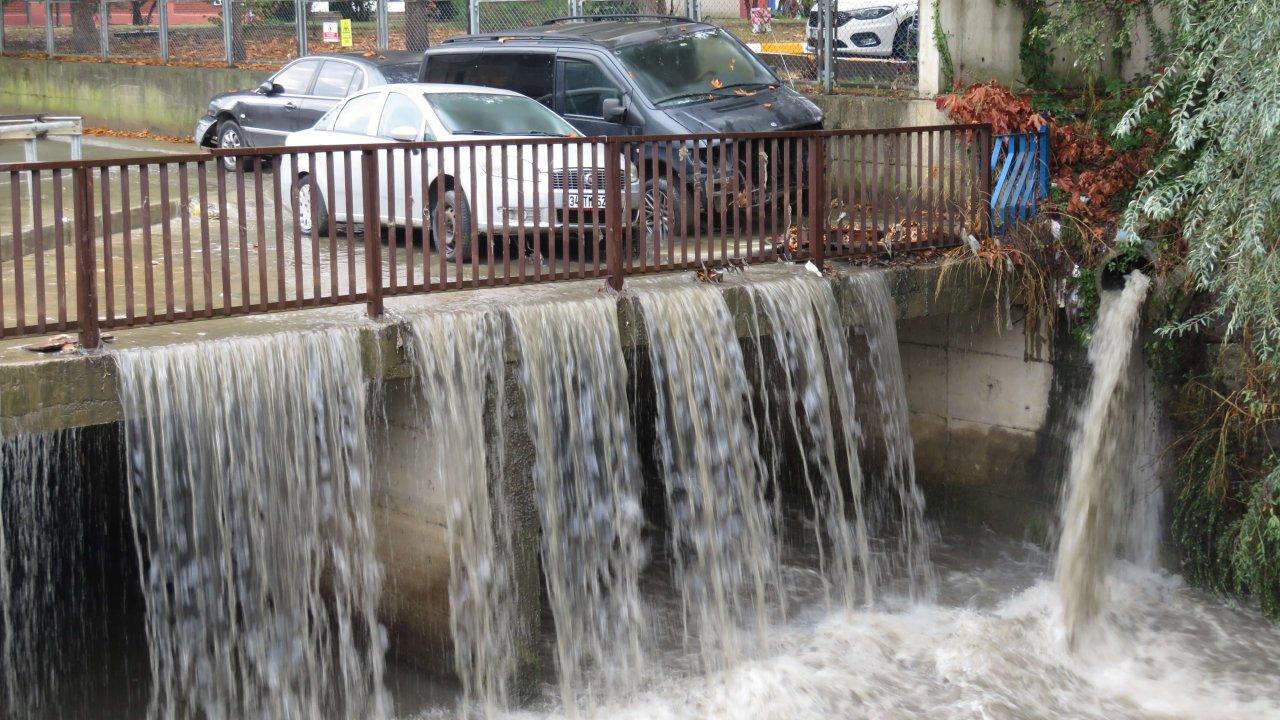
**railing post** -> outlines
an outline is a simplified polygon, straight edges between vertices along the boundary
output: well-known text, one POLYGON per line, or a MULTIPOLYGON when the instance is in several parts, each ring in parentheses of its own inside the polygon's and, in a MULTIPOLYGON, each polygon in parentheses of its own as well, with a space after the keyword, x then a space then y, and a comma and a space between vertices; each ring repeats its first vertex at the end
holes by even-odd
POLYGON ((51 59, 55 56, 56 52, 53 19, 53 10, 54 4, 53 0, 44 0, 45 30, 46 55, 51 59))
POLYGON ((985 230, 988 236, 992 235, 995 229, 992 204, 993 196, 991 157, 993 149, 993 127, 987 124, 978 132, 979 142, 978 162, 981 175, 980 191, 983 193, 980 204, 986 226, 980 230, 985 230))
POLYGON ((610 190, 606 195, 606 210, 605 214, 606 230, 605 244, 607 269, 609 274, 608 285, 616 292, 621 292, 625 274, 623 256, 625 250, 624 229, 621 208, 626 187, 621 168, 621 142, 611 137, 605 141, 605 160, 604 169, 607 185, 610 190))
POLYGON ((168 0, 157 0, 157 4, 159 31, 159 48, 161 63, 168 64, 170 59, 169 34, 168 0))
POLYGON ((361 150, 361 170, 362 182, 366 277, 367 291, 367 313, 372 318, 377 318, 383 315, 381 241, 378 158, 378 151, 369 149, 361 150))
POLYGON ((100 347, 100 333, 97 306, 96 275, 97 271, 94 242, 94 216, 92 204, 92 183, 89 171, 86 167, 76 167, 72 172, 73 214, 75 245, 77 316, 80 344, 83 349, 92 350, 100 347))
POLYGON ((825 246, 828 239, 827 210, 827 142, 825 136, 815 135, 808 138, 808 182, 809 198, 808 203, 809 225, 808 229, 810 260, 821 270, 824 264, 825 246))

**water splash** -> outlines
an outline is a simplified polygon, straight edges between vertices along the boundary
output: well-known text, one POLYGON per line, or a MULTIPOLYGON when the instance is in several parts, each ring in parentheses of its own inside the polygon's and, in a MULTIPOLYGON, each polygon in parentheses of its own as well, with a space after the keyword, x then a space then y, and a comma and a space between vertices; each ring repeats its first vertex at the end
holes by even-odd
POLYGON ((1134 366, 1141 359, 1137 347, 1137 332, 1150 282, 1146 276, 1136 270, 1126 278, 1124 290, 1104 292, 1088 354, 1093 373, 1088 398, 1080 409, 1070 446, 1070 456, 1061 512, 1062 531, 1056 568, 1056 581, 1062 604, 1062 622, 1069 646, 1076 647, 1101 608, 1109 568, 1114 562, 1134 496, 1134 443, 1137 432, 1134 411, 1134 366))
POLYGON ((869 351, 867 377, 873 390, 872 396, 884 453, 884 476, 882 484, 889 492, 893 503, 882 503, 880 508, 894 534, 894 546, 887 556, 890 574, 907 579, 908 595, 911 600, 929 600, 937 595, 937 579, 930 560, 931 537, 924 520, 925 499, 916 477, 914 442, 910 426, 905 383, 897 335, 896 314, 884 273, 868 273, 849 274, 846 282, 855 310, 861 317, 861 325, 869 351))
POLYGON ((754 625, 758 644, 762 644, 768 630, 769 596, 782 586, 770 505, 766 495, 767 472, 758 449, 757 431, 751 411, 751 392, 733 319, 720 292, 701 286, 638 290, 634 294, 645 319, 656 400, 659 449, 665 485, 675 582, 680 593, 687 636, 698 644, 700 660, 707 669, 727 666, 741 658, 745 649, 740 631, 743 625, 754 625))
POLYGON ((636 685, 644 663, 642 630, 644 623, 637 579, 646 559, 641 537, 640 479, 626 393, 626 369, 620 346, 615 302, 603 297, 573 302, 543 303, 512 307, 509 312, 521 353, 520 380, 525 397, 529 433, 536 450, 534 477, 542 526, 542 564, 556 632, 556 654, 561 701, 570 710, 578 706, 578 694, 612 696, 636 685))
MULTIPOLYGON (((862 497, 863 478, 859 459, 854 390, 847 355, 845 335, 831 287, 825 280, 804 275, 776 281, 744 285, 755 307, 753 332, 763 428, 769 440, 770 456, 777 457, 784 445, 803 449, 807 461, 797 463, 813 513, 812 519, 824 589, 830 603, 831 591, 826 579, 833 578, 839 603, 851 608, 857 602, 859 582, 863 601, 870 604, 874 595, 875 573, 862 497), (765 320, 777 360, 776 372, 768 373, 758 323, 765 320), (779 437, 789 429, 792 438, 779 437), (853 519, 846 517, 851 507, 853 519)), ((779 497, 783 490, 775 463, 774 497, 779 497)), ((781 521, 775 508, 775 522, 781 521)))
POLYGON ((385 718, 390 708, 383 686, 384 632, 375 619, 382 573, 375 556, 370 516, 371 494, 365 411, 366 394, 356 330, 336 329, 121 352, 118 356, 128 455, 129 497, 142 580, 152 681, 149 715, 154 718, 327 717, 385 718))
POLYGON ((463 687, 463 707, 476 706, 487 716, 495 716, 509 705, 509 685, 516 668, 517 606, 511 512, 503 487, 505 442, 502 409, 505 405, 504 325, 501 316, 490 312, 421 315, 412 319, 409 355, 415 367, 425 433, 433 447, 425 474, 441 484, 446 501, 450 567, 449 594, 449 620, 454 649, 454 665, 463 687))
POLYGON ((81 441, 77 429, 45 434, 26 434, 5 438, 0 445, 0 664, 1 716, 15 720, 58 715, 70 666, 83 649, 84 580, 79 532, 82 526, 80 494, 81 464, 76 456, 81 441))

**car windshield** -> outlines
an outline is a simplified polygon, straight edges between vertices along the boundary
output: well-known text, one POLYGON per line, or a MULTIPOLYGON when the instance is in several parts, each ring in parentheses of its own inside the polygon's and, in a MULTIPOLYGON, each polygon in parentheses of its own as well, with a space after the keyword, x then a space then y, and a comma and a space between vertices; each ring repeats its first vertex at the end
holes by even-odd
POLYGON ((434 108, 442 123, 451 133, 465 135, 528 135, 573 136, 578 134, 574 128, 543 105, 525 96, 481 93, 434 93, 426 95, 427 100, 434 108))
POLYGON ((388 83, 410 83, 417 82, 419 74, 420 64, 419 62, 380 65, 378 69, 386 79, 388 83))
POLYGON ((619 48, 615 53, 644 92, 657 104, 700 101, 713 94, 775 83, 776 79, 758 59, 740 44, 718 29, 709 29, 688 34, 619 48))

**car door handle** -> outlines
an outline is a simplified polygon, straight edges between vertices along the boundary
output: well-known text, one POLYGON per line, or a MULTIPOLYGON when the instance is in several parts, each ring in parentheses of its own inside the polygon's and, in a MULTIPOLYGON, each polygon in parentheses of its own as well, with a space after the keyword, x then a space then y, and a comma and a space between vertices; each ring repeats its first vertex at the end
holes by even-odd
POLYGON ((296 110, 298 106, 294 103, 290 101, 285 104, 284 107, 287 110, 296 110))

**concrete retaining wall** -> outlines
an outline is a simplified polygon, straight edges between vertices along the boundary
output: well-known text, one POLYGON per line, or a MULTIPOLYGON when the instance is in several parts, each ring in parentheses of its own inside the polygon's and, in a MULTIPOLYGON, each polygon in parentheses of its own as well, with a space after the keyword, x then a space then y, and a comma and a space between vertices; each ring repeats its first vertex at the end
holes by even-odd
POLYGON ((216 93, 255 87, 269 73, 225 68, 204 68, 96 63, 0 57, 0 112, 37 112, 82 115, 87 125, 126 130, 144 130, 167 135, 190 136, 197 119, 205 112, 210 98, 216 93))

